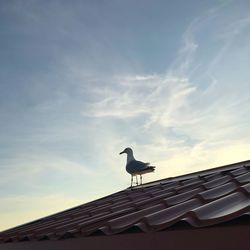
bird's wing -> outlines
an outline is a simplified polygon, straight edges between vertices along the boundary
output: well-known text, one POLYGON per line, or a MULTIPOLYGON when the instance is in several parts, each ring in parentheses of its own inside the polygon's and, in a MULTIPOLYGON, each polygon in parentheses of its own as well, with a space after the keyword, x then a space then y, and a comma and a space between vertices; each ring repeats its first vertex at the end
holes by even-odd
POLYGON ((130 173, 139 172, 144 170, 148 168, 150 163, 146 163, 139 161, 135 160, 130 162, 129 162, 126 167, 127 171, 130 173))

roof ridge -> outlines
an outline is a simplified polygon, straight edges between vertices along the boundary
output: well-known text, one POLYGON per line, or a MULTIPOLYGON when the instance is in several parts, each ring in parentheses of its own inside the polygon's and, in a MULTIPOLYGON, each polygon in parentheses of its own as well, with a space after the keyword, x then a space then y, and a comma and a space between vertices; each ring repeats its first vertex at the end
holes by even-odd
POLYGON ((250 160, 246 160, 244 161, 238 162, 221 166, 198 171, 185 174, 172 177, 169 177, 161 179, 146 183, 145 184, 133 187, 133 189, 135 189, 152 186, 152 185, 156 185, 160 183, 164 183, 164 184, 168 182, 183 180, 187 179, 188 177, 192 177, 199 176, 199 177, 214 173, 220 171, 221 169, 225 169, 223 170, 226 171, 242 167, 249 167, 250 165, 250 160))

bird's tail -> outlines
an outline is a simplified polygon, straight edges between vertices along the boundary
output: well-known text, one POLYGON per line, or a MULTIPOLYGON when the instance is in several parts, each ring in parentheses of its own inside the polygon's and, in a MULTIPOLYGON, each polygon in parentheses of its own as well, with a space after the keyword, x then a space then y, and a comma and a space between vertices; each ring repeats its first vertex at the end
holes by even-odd
POLYGON ((149 166, 148 169, 149 169, 153 172, 154 172, 156 167, 154 166, 149 166))

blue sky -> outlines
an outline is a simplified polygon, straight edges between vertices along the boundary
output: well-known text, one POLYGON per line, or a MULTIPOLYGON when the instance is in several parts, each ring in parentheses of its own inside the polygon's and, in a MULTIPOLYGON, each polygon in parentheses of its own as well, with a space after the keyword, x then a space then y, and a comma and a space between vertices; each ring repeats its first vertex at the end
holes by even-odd
POLYGON ((130 177, 125 171, 125 157, 118 154, 128 145, 134 149, 136 158, 153 163, 157 168, 155 173, 144 177, 146 182, 249 159, 250 149, 250 97, 249 93, 250 71, 250 26, 249 1, 195 1, 126 0, 92 1, 3 0, 0 4, 0 196, 0 230, 38 218, 103 196, 123 189, 129 185, 130 177))

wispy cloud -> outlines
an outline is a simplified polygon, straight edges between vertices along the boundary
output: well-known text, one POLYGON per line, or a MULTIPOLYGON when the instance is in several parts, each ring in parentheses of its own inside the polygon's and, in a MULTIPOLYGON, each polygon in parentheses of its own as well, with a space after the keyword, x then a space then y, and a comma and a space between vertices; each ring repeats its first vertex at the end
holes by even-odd
POLYGON ((250 27, 250 17, 245 17, 228 24, 222 31, 217 34, 217 38, 222 41, 222 45, 216 56, 212 59, 210 63, 208 64, 207 71, 211 73, 221 60, 223 60, 223 55, 224 57, 226 53, 230 53, 230 47, 232 47, 233 43, 241 33, 248 30, 246 29, 250 27))
POLYGON ((191 93, 195 91, 195 87, 190 84, 187 79, 158 75, 150 76, 152 75, 147 75, 143 76, 135 76, 133 77, 129 76, 121 77, 117 80, 116 89, 112 86, 103 88, 99 87, 95 94, 98 94, 101 101, 95 102, 90 104, 89 107, 83 114, 88 116, 99 117, 110 117, 122 119, 133 118, 141 116, 144 116, 146 121, 145 127, 148 127, 154 123, 159 123, 164 126, 173 126, 175 122, 174 117, 179 111, 182 108, 186 105, 187 98, 191 93))

